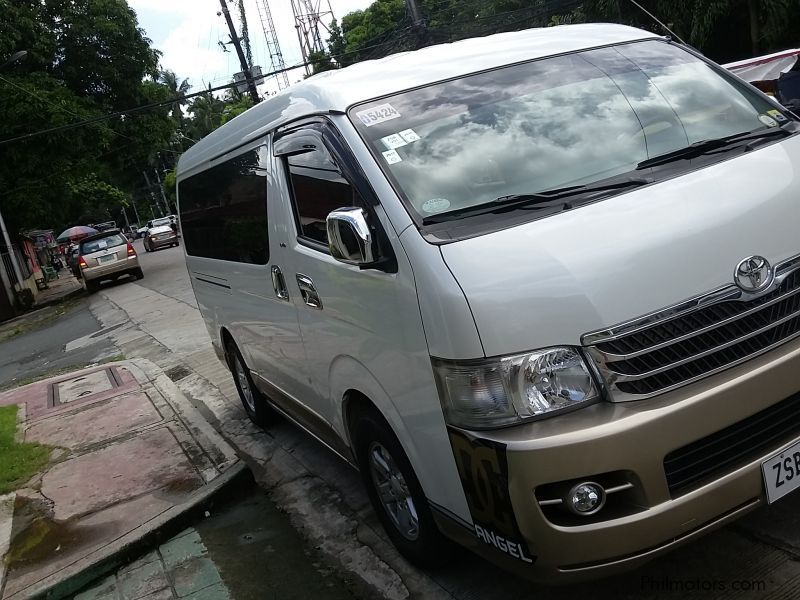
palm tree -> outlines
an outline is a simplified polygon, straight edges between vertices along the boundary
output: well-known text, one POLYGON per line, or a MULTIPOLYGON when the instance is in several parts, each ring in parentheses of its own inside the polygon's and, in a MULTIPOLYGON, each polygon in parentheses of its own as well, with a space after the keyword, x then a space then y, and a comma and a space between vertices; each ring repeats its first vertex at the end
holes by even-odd
POLYGON ((173 106, 172 113, 173 117, 181 130, 183 126, 183 113, 180 106, 187 104, 184 97, 190 88, 189 80, 184 78, 181 82, 174 72, 168 69, 160 72, 159 77, 159 81, 169 89, 171 96, 179 99, 173 106))
POLYGON ((222 124, 223 112, 225 108, 225 102, 215 97, 210 91, 194 98, 189 107, 189 112, 193 115, 188 127, 191 138, 198 139, 207 135, 222 124))

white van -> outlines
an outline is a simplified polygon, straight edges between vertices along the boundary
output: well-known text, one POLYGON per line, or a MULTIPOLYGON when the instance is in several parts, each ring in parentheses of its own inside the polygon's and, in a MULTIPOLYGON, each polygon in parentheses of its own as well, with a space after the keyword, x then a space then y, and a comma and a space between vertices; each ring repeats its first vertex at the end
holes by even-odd
POLYGON ((800 485, 800 148, 798 119, 769 98, 687 48, 647 32, 618 25, 580 25, 508 33, 420 50, 317 75, 259 104, 193 146, 178 163, 178 193, 186 259, 196 297, 217 352, 233 371, 245 408, 255 422, 267 425, 273 410, 285 414, 360 470, 378 515, 400 551, 417 564, 432 565, 450 556, 451 539, 524 576, 542 579, 580 579, 630 568, 784 495, 800 485))

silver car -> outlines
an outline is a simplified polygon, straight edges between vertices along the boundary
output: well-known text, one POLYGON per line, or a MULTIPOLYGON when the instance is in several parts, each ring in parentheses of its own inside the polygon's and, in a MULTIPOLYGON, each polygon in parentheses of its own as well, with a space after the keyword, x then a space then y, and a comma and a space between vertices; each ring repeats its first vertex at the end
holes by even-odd
POLYGON ((139 263, 137 253, 126 237, 118 230, 110 230, 84 238, 80 243, 78 258, 78 267, 85 282, 87 291, 92 293, 98 290, 101 282, 105 280, 114 280, 126 275, 139 279, 143 278, 143 273, 139 263))
POLYGON ((146 252, 154 251, 160 248, 179 245, 178 237, 176 232, 170 225, 165 225, 150 228, 144 238, 143 242, 146 252))

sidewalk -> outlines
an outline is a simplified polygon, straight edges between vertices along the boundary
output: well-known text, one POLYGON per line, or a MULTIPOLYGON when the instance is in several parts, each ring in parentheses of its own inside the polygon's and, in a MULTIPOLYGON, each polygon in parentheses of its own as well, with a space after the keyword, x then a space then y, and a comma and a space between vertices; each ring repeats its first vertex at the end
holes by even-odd
POLYGON ((55 447, 48 468, 15 493, 12 522, 0 511, 0 551, 10 542, 0 570, 7 568, 0 598, 17 600, 43 594, 56 599, 71 593, 141 552, 144 540, 157 543, 176 528, 180 518, 201 505, 226 484, 243 475, 245 468, 231 448, 207 423, 175 385, 156 365, 142 358, 97 366, 0 393, 0 405, 18 404, 23 415, 22 429, 25 440, 55 447))
POLYGON ((82 282, 73 276, 68 269, 63 269, 58 278, 49 282, 47 289, 39 291, 35 299, 33 307, 35 309, 51 305, 62 301, 68 298, 82 293, 84 289, 82 282))

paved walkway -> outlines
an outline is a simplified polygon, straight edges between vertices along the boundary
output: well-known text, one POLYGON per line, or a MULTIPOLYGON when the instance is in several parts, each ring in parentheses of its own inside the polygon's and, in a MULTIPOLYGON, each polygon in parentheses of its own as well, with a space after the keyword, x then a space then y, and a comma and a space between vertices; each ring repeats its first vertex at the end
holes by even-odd
POLYGON ((17 490, 10 533, 10 547, 3 563, 9 568, 0 597, 14 600, 65 587, 99 563, 125 560, 124 550, 173 520, 214 492, 243 468, 231 448, 204 420, 172 381, 155 364, 142 359, 107 364, 35 383, 0 394, 0 405, 19 404, 23 418, 24 439, 55 447, 47 470, 17 490))
POLYGON ((62 269, 58 278, 49 282, 47 288, 38 292, 34 302, 34 308, 38 308, 62 301, 67 298, 81 293, 84 289, 81 281, 74 277, 68 269, 62 269))

